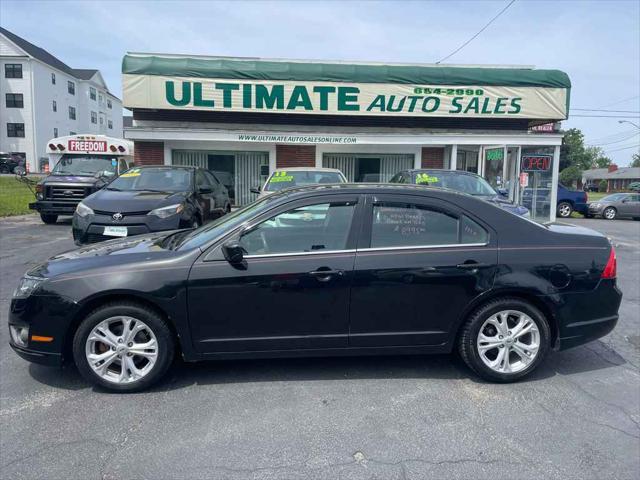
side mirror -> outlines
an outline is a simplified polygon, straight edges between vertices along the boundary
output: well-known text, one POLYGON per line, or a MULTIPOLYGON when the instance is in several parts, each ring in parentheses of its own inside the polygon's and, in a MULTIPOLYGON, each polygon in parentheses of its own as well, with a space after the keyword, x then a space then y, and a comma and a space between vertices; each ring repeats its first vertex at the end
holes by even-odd
POLYGON ((260 187, 252 187, 254 188, 250 188, 250 192, 256 194, 260 194, 261 192, 261 191, 260 187))
POLYGON ((501 189, 497 189, 498 194, 502 195, 500 196, 508 197, 508 191, 506 189, 500 188, 501 189))
POLYGON ((225 258, 230 264, 239 264, 243 262, 245 251, 243 247, 239 243, 235 242, 230 242, 222 245, 222 251, 225 258))

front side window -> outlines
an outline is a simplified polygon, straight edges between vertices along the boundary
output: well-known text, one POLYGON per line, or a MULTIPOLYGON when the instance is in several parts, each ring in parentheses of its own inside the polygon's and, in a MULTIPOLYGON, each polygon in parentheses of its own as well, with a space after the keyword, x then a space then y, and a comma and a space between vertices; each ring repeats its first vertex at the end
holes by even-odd
POLYGON ((5 78, 23 78, 22 65, 23 64, 5 64, 5 78))
POLYGON ((344 250, 347 246, 347 242, 355 207, 355 202, 332 202, 298 207, 274 216, 255 227, 241 237, 240 244, 246 250, 248 255, 281 254, 344 250))
POLYGON ((52 102, 52 108, 53 112, 57 112, 57 103, 54 99, 52 102))
POLYGON ((486 230, 468 217, 464 216, 460 218, 452 214, 440 210, 417 204, 400 202, 380 202, 373 205, 373 221, 371 233, 371 248, 402 247, 446 245, 477 243, 486 243, 488 238, 486 230))
POLYGON ((97 122, 97 113, 93 111, 91 113, 91 123, 96 124, 97 122))
POLYGON ((90 99, 95 101, 96 99, 96 89, 92 87, 90 87, 89 90, 90 95, 90 99))
POLYGON ((277 191, 286 188, 308 185, 320 184, 345 183, 344 177, 338 172, 313 170, 305 171, 289 171, 279 170, 274 172, 268 181, 265 187, 265 191, 277 191))
POLYGON ((72 95, 75 95, 75 83, 71 81, 68 81, 68 93, 72 95))
POLYGON ((76 111, 75 107, 69 106, 69 119, 76 120, 76 111))
POLYGON ((7 136, 10 137, 25 137, 24 124, 25 123, 7 123, 7 136))
POLYGON ((19 93, 6 93, 6 108, 23 108, 24 106, 23 94, 19 93))

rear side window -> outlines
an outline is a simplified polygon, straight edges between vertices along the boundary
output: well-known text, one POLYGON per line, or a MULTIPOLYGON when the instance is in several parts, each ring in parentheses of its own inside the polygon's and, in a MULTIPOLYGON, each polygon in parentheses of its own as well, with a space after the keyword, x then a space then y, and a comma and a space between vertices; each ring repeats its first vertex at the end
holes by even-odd
POLYGON ((411 203, 380 202, 373 205, 373 221, 371 233, 371 248, 425 246, 465 244, 472 243, 486 243, 488 238, 486 230, 474 221, 465 216, 459 217, 449 213, 422 205, 411 203))

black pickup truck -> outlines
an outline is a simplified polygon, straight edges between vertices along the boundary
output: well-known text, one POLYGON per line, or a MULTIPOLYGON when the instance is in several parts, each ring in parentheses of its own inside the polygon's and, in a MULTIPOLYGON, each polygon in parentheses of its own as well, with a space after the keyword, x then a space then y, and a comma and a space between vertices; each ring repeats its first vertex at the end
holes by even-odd
POLYGON ((73 215, 78 203, 88 196, 102 188, 114 178, 130 168, 124 159, 105 155, 63 155, 50 174, 36 185, 36 201, 29 204, 29 208, 38 211, 43 222, 47 224, 55 223, 59 215, 73 215))

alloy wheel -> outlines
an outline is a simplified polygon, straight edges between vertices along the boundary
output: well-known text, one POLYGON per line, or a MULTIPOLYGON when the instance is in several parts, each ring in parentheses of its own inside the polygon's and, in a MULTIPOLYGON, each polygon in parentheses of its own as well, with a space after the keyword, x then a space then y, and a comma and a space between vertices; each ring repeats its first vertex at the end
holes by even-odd
POLYGON ((478 353, 483 363, 492 370, 499 373, 517 373, 527 368, 537 357, 540 347, 540 332, 536 324, 531 317, 521 311, 511 310, 504 310, 490 316, 483 324, 479 331, 476 344, 478 353))
POLYGON ((604 214, 605 218, 611 220, 615 218, 616 214, 615 210, 612 208, 607 208, 606 210, 605 208, 604 214))
POLYGON ((558 211, 561 217, 565 218, 570 216, 571 214, 571 206, 565 203, 559 206, 558 211))
POLYGON ((90 368, 100 377, 109 382, 117 384, 126 384, 139 380, 144 377, 153 369, 158 357, 158 343, 155 335, 149 326, 140 320, 129 316, 115 316, 102 321, 91 330, 85 345, 85 355, 90 368))

